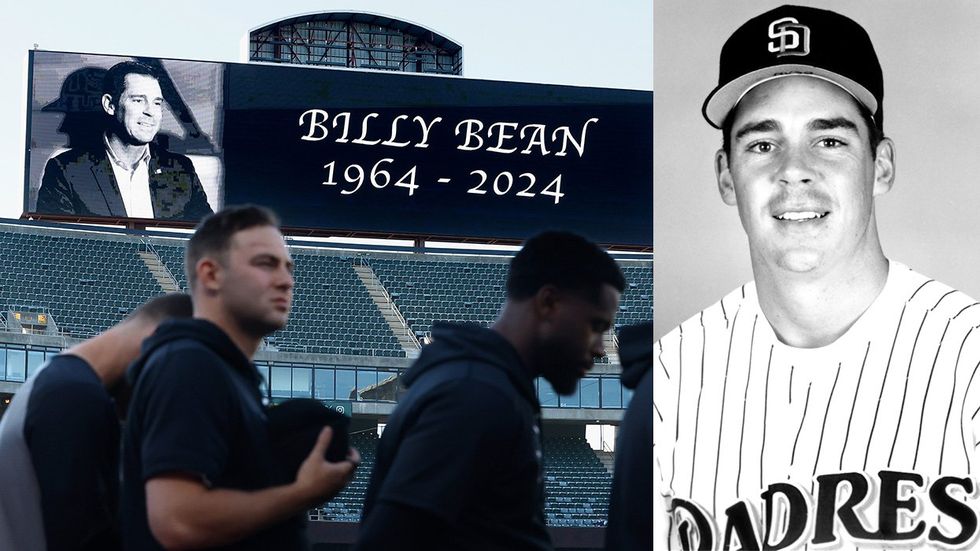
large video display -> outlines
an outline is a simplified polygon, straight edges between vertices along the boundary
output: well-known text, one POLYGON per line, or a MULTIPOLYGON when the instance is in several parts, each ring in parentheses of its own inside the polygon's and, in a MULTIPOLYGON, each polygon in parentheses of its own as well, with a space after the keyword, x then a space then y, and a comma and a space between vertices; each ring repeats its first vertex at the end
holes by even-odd
POLYGON ((519 240, 546 228, 576 230, 599 242, 643 247, 652 245, 652 92, 475 80, 461 78, 255 64, 236 64, 35 51, 31 52, 25 213, 53 218, 157 220, 190 225, 225 204, 259 203, 279 213, 285 226, 328 232, 519 240))

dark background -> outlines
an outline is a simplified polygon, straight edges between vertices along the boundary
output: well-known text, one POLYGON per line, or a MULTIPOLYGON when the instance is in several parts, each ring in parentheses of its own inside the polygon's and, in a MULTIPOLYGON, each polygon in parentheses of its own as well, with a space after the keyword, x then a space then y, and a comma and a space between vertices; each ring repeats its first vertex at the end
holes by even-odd
POLYGON ((652 246, 652 93, 644 92, 306 68, 230 65, 226 69, 225 128, 226 204, 259 203, 274 207, 286 226, 465 237, 523 239, 544 228, 572 229, 602 243, 652 246), (431 130, 426 148, 336 143, 342 129, 331 127, 336 114, 351 111, 349 141, 361 135, 361 119, 368 113, 380 113, 371 123, 367 139, 389 139, 392 120, 402 113, 410 118, 399 123, 398 141, 420 141, 421 129, 411 118, 422 116, 426 121, 443 117, 431 130), (485 134, 493 122, 519 123, 515 135, 504 147, 519 147, 516 153, 457 150, 465 137, 453 135, 459 121, 473 118, 483 122, 484 147, 497 143, 485 134), (410 198, 407 189, 396 187, 374 188, 368 180, 371 168, 384 157, 395 161, 381 165, 397 180, 415 165, 417 189, 410 198), (584 122, 594 117, 600 120, 589 125, 582 158, 570 144, 565 157, 556 156, 561 143, 551 143, 551 134, 558 126, 568 126, 577 140, 584 122), (314 108, 328 112, 328 137, 321 141, 303 141, 310 124, 298 125, 301 113, 314 108), (520 127, 529 124, 545 124, 548 155, 520 153, 528 142, 519 138, 520 127), (354 187, 344 181, 344 170, 351 164, 359 164, 366 173, 365 184, 354 194, 342 195, 340 190, 354 187), (516 178, 508 194, 496 195, 492 179, 505 170, 516 178), (558 174, 562 174, 561 202, 541 192, 558 174), (480 181, 471 171, 480 169, 488 173, 485 196, 466 192, 480 181), (534 197, 519 197, 515 194, 529 185, 522 173, 535 174, 534 197), (334 177, 339 186, 323 186, 327 171, 322 166, 336 160, 334 177), (438 178, 451 178, 448 184, 437 183, 438 178))

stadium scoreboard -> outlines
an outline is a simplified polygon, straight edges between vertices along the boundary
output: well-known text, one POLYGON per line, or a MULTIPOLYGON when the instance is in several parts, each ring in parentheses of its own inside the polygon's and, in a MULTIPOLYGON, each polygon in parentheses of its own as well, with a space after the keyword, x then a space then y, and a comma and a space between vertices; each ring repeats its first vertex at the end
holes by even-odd
MULTIPOLYGON (((85 219, 84 213, 37 211, 37 197, 46 163, 54 156, 77 147, 102 147, 100 137, 109 121, 103 109, 101 80, 108 68, 120 62, 138 60, 156 68, 165 102, 163 120, 154 141, 162 148, 190 158, 213 210, 225 204, 256 203, 275 209, 287 227, 330 233, 520 240, 547 228, 575 230, 599 242, 644 248, 652 245, 653 190, 652 173, 652 92, 480 80, 453 77, 297 66, 223 63, 32 50, 30 55, 28 137, 24 216, 85 219)), ((198 220, 170 221, 192 225, 198 220)))

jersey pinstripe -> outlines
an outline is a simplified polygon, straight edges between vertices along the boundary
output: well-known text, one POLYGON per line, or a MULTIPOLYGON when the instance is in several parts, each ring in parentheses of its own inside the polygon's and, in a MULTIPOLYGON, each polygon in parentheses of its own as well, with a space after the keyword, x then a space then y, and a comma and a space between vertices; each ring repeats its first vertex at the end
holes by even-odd
MULTIPOLYGON (((718 539, 723 536, 727 507, 745 500, 759 510, 761 492, 775 482, 792 482, 811 498, 817 494, 816 477, 827 473, 864 473, 873 480, 883 470, 922 474, 927 484, 942 475, 968 476, 978 469, 980 386, 980 305, 968 296, 891 261, 885 287, 870 307, 846 333, 829 346, 812 349, 794 348, 780 343, 759 307, 753 283, 746 284, 674 329, 655 344, 654 431, 655 483, 663 497, 693 501, 715 521, 718 539)), ((959 524, 932 511, 921 512, 953 535, 959 524)), ((676 515, 666 520, 675 548, 679 547, 676 515)), ((877 522, 872 511, 866 514, 869 529, 877 522)), ((900 521, 900 528, 914 525, 911 517, 900 521)))

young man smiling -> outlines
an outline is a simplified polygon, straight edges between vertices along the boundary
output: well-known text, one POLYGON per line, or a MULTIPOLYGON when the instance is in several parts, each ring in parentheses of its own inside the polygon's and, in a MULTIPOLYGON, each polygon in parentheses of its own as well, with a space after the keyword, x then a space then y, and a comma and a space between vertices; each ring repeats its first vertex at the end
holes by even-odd
POLYGON ((154 141, 161 127, 165 103, 157 69, 140 62, 128 61, 116 64, 105 73, 101 102, 106 124, 101 145, 74 148, 50 159, 45 166, 35 211, 42 213, 188 220, 196 221, 213 212, 190 158, 166 150, 154 141))
POLYGON ((704 103, 705 119, 723 132, 723 148, 714 156, 718 187, 724 202, 736 207, 747 237, 754 279, 673 330, 655 345, 654 422, 656 484, 669 516, 656 521, 677 548, 795 547, 811 544, 919 546, 939 544, 966 546, 976 535, 976 520, 958 518, 949 503, 971 498, 975 487, 967 476, 975 471, 980 390, 974 376, 980 360, 980 306, 973 299, 885 257, 875 219, 876 198, 890 190, 895 178, 895 147, 882 133, 883 78, 869 35, 855 22, 834 12, 785 5, 748 21, 729 38, 721 52, 719 84, 704 103), (948 480, 957 480, 958 489, 949 491, 948 480), (752 510, 766 511, 758 521, 752 510))

